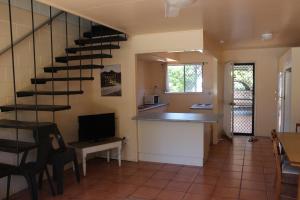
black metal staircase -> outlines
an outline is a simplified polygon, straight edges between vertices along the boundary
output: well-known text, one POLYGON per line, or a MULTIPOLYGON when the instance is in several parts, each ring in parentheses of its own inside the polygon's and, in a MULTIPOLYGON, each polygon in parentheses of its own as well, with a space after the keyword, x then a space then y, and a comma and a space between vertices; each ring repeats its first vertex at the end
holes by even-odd
POLYGON ((55 58, 56 62, 61 63, 67 63, 68 61, 81 60, 99 59, 108 58, 112 58, 112 55, 106 54, 94 54, 90 55, 86 55, 72 56, 67 56, 57 57, 55 58))
POLYGON ((76 53, 80 51, 86 51, 103 50, 120 49, 120 46, 119 45, 109 44, 105 44, 103 45, 96 45, 92 46, 80 47, 67 48, 66 51, 68 53, 76 53))
POLYGON ((105 67, 102 65, 76 65, 74 66, 60 66, 46 67, 44 68, 44 72, 49 73, 55 73, 59 71, 74 70, 82 70, 97 69, 101 69, 105 67))
POLYGON ((21 91, 17 92, 17 97, 28 97, 36 95, 46 96, 53 95, 57 96, 66 95, 76 95, 85 93, 81 90, 77 90, 79 91, 36 91, 38 92, 32 91, 21 91))
MULTIPOLYGON (((52 129, 55 125, 55 112, 71 109, 69 98, 70 95, 80 95, 84 93, 82 89, 82 81, 89 81, 94 80, 93 73, 93 69, 103 69, 103 59, 107 59, 112 58, 112 49, 120 49, 120 42, 128 40, 126 34, 117 30, 101 25, 93 25, 91 22, 91 30, 82 34, 80 28, 82 19, 78 18, 79 33, 78 35, 79 39, 75 41, 75 46, 71 47, 68 46, 68 14, 65 12, 66 30, 66 41, 65 56, 54 57, 53 50, 53 31, 52 26, 53 20, 63 13, 63 11, 53 16, 51 6, 50 11, 49 20, 35 29, 33 13, 33 0, 31 0, 32 30, 31 34, 26 34, 26 39, 31 35, 33 39, 34 67, 34 77, 30 80, 34 87, 33 89, 17 91, 16 86, 16 74, 14 55, 14 46, 23 41, 18 40, 15 44, 14 41, 11 11, 11 0, 8 0, 9 9, 10 31, 11 48, 12 62, 12 73, 14 89, 14 102, 10 105, 4 105, 0 106, 0 112, 6 112, 15 111, 15 119, 0 119, 0 129, 16 129, 16 140, 0 139, 0 151, 5 152, 14 153, 18 155, 17 161, 19 158, 19 154, 35 148, 39 148, 37 143, 24 142, 19 140, 19 130, 23 129, 35 131, 39 129, 52 129), (50 25, 51 45, 51 61, 50 66, 44 67, 45 77, 41 78, 37 77, 37 70, 35 53, 35 32, 48 24, 50 25), (28 121, 18 121, 18 115, 19 111, 35 111, 36 121, 32 122, 28 121), (38 115, 39 111, 53 112, 53 122, 39 122, 38 115), (39 104, 37 96, 52 96, 52 105, 39 104), (67 105, 56 105, 54 100, 55 96, 67 96, 67 105), (34 103, 30 104, 25 104, 17 103, 17 98, 24 98, 26 97, 34 97, 34 103), (66 90, 55 90, 54 82, 64 82, 68 85, 66 90), (81 86, 76 90, 70 90, 70 82, 79 81, 81 86), (37 85, 50 83, 52 83, 49 89, 38 90, 37 85), (91 70, 91 76, 87 77, 82 75, 82 70, 91 70), (78 71, 79 75, 71 78, 68 71, 78 71), (101 59, 101 63, 95 65, 93 59, 101 59), (82 64, 82 60, 91 60, 91 64, 82 64), (67 72, 66 76, 60 75, 61 70, 67 72), (58 63, 63 63, 66 65, 55 65, 54 60, 58 63), (68 65, 71 60, 73 65, 68 65), (80 62, 74 65, 73 62, 80 62), (49 72, 51 75, 49 78, 49 72)), ((10 181, 10 175, 14 169, 9 165, 0 163, 0 178, 7 176, 10 181)), ((38 199, 36 197, 32 199, 38 199)))
POLYGON ((75 40, 75 44, 83 46, 88 44, 105 43, 116 42, 127 41, 127 39, 126 35, 112 35, 114 36, 109 36, 97 37, 86 39, 81 39, 75 40))
MULTIPOLYGON (((57 57, 55 58, 56 62, 61 63, 67 63, 70 61, 78 60, 79 61, 87 59, 97 59, 112 58, 112 54, 103 54, 105 53, 95 54, 81 55, 69 56, 68 53, 77 54, 84 51, 102 50, 100 51, 108 50, 111 52, 112 49, 120 49, 119 41, 126 41, 127 39, 126 35, 119 31, 100 25, 93 25, 90 32, 84 33, 84 36, 89 38, 84 38, 74 41, 78 46, 67 48, 65 50, 67 54, 66 56, 57 57), (89 46, 81 46, 84 44, 89 44, 89 46), (100 34, 102 28, 104 32, 100 34), (117 42, 117 44, 112 44, 112 42, 117 42)), ((16 105, 8 105, 0 106, 0 110, 3 112, 14 111, 12 110, 33 111, 48 111, 53 112, 71 109, 71 105, 40 105, 18 104, 16 105)), ((80 95, 84 93, 81 89, 70 91, 71 90, 63 91, 47 90, 39 91, 29 90, 16 92, 17 98, 26 97, 41 95, 47 96, 80 95)), ((62 66, 55 66, 45 67, 44 70, 45 73, 57 73, 61 71, 79 71, 86 70, 101 69, 104 67, 102 64, 98 65, 99 64, 79 65, 69 66, 68 65, 62 66)), ((82 75, 77 77, 57 77, 35 78, 31 78, 31 83, 35 85, 41 84, 45 84, 49 82, 60 82, 89 81, 94 80, 94 77, 83 77, 82 75)))
POLYGON ((94 78, 92 77, 64 77, 60 78, 32 78, 31 81, 32 84, 46 84, 47 82, 56 81, 68 81, 66 82, 73 81, 81 81, 94 80, 94 78))

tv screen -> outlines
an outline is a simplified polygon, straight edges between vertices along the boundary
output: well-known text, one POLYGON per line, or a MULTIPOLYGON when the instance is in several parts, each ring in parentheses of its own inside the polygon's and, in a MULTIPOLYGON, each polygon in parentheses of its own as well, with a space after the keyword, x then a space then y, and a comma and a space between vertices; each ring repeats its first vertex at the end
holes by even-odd
POLYGON ((90 115, 80 116, 78 117, 79 125, 79 141, 98 141, 102 139, 107 138, 114 137, 115 135, 115 114, 113 113, 107 113, 105 114, 90 115))

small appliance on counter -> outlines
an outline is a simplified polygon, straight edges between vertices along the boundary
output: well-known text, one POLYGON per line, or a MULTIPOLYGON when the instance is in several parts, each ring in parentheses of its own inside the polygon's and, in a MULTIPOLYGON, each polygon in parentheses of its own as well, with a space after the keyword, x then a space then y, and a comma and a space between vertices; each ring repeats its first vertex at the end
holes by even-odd
POLYGON ((144 96, 144 104, 147 105, 159 104, 160 103, 160 99, 158 95, 146 95, 148 96, 144 96))

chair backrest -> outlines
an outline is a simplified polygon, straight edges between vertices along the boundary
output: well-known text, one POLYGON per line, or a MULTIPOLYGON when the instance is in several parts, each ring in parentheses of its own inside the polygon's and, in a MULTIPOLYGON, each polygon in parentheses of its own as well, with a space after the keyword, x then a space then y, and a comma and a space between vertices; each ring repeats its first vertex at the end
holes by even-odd
POLYGON ((63 137, 60 131, 56 125, 54 135, 56 139, 59 146, 59 149, 64 150, 66 149, 66 145, 64 141, 63 137))
POLYGON ((273 151, 275 160, 276 170, 276 175, 278 180, 276 180, 281 182, 281 171, 282 173, 281 165, 281 161, 279 147, 279 142, 278 137, 276 131, 273 130, 271 133, 272 139, 273 151))
POLYGON ((52 148, 51 141, 51 134, 55 131, 56 127, 56 126, 54 123, 52 126, 40 127, 34 130, 33 132, 35 140, 38 145, 37 152, 37 158, 35 162, 35 171, 38 172, 45 169, 45 167, 49 159, 49 156, 52 148))
POLYGON ((274 128, 271 132, 272 141, 274 138, 277 138, 277 133, 275 129, 274 128))

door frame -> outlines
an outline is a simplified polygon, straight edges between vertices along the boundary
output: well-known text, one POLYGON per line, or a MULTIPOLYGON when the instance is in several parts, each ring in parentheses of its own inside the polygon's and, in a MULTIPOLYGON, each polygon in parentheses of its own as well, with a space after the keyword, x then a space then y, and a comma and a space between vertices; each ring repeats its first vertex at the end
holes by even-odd
POLYGON ((223 96, 224 100, 223 111, 224 109, 223 122, 223 129, 225 134, 229 139, 233 139, 233 136, 234 138, 232 127, 233 129, 232 122, 232 112, 233 92, 233 86, 232 79, 233 81, 232 73, 234 62, 230 61, 225 63, 224 68, 224 92, 223 96))
MULTIPOLYGON (((241 133, 235 133, 233 128, 234 124, 234 115, 232 114, 232 120, 231 118, 232 124, 232 132, 233 136, 254 136, 255 134, 255 116, 256 96, 255 97, 256 91, 256 72, 255 68, 256 68, 255 62, 235 62, 234 61, 233 66, 238 65, 252 65, 253 67, 253 93, 252 91, 253 98, 252 105, 253 103, 252 110, 252 132, 251 134, 241 133)), ((233 101, 234 99, 234 78, 232 75, 233 82, 232 80, 233 96, 233 101)), ((232 107, 232 111, 233 113, 233 105, 232 107)))

